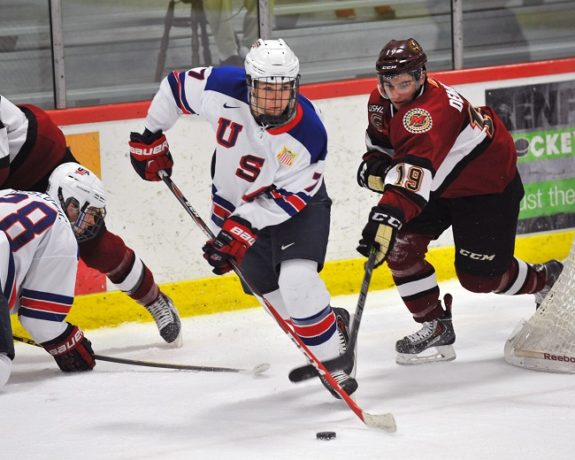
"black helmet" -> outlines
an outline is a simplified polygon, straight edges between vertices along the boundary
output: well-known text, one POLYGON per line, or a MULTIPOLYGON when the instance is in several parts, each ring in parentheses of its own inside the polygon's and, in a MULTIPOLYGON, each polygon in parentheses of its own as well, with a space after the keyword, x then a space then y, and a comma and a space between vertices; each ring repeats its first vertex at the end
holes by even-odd
POLYGON ((384 46, 379 55, 376 65, 377 73, 385 78, 391 78, 402 73, 409 72, 416 72, 425 68, 427 57, 419 43, 413 37, 406 40, 392 40, 384 46))

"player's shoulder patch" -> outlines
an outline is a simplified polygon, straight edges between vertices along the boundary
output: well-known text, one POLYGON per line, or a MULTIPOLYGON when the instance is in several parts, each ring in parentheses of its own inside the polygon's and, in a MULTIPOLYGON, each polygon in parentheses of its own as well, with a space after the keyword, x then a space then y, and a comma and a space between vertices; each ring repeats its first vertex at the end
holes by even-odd
POLYGON ((284 145, 282 149, 278 152, 276 156, 279 162, 280 163, 286 166, 290 167, 294 164, 296 157, 297 159, 297 154, 286 146, 284 145))
POLYGON ((383 116, 379 113, 370 113, 369 116, 369 120, 370 124, 374 126, 378 131, 381 131, 383 127, 383 116))
POLYGON ((403 125, 405 129, 409 132, 416 134, 424 133, 428 131, 432 128, 433 123, 431 113, 423 108, 418 107, 408 110, 403 117, 403 125))

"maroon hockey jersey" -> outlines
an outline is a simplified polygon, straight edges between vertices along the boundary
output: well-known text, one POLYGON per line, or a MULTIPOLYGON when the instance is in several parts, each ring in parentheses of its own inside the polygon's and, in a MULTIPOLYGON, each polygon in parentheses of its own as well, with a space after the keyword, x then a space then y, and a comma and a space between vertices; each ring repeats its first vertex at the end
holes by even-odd
POLYGON ((47 178, 53 169, 63 161, 66 155, 66 141, 63 133, 50 118, 46 112, 38 107, 31 105, 16 106, 7 99, 0 95, 0 188, 12 188, 20 190, 37 190, 43 180, 47 186, 47 178))
POLYGON ((401 210, 406 222, 420 213, 432 196, 450 198, 497 193, 502 192, 516 174, 516 151, 512 137, 496 114, 488 107, 474 107, 454 89, 428 77, 416 99, 398 110, 375 89, 370 96, 368 104, 369 123, 366 134, 366 143, 369 151, 378 151, 388 155, 393 159, 393 165, 384 179, 385 189, 380 203, 401 210))

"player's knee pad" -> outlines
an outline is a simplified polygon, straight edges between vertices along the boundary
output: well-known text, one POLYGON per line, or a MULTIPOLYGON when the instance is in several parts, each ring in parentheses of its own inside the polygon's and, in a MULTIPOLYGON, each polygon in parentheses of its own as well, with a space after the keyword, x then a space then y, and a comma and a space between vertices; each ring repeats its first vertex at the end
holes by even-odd
POLYGON ((478 275, 473 274, 456 269, 458 279, 461 285, 470 292, 479 293, 490 293, 496 291, 502 283, 502 279, 503 275, 492 276, 478 275))
POLYGON ((264 294, 264 296, 268 301, 280 315, 283 319, 289 322, 290 320, 290 316, 288 312, 280 290, 278 288, 277 290, 264 294))
POLYGON ((297 259, 282 262, 278 284, 288 312, 291 317, 307 317, 322 310, 330 303, 330 296, 324 284, 317 271, 317 262, 311 260, 297 259))
POLYGON ((425 257, 428 245, 432 238, 428 236, 416 234, 399 234, 391 251, 387 256, 386 261, 390 269, 395 276, 408 276, 420 270, 426 266, 425 257))

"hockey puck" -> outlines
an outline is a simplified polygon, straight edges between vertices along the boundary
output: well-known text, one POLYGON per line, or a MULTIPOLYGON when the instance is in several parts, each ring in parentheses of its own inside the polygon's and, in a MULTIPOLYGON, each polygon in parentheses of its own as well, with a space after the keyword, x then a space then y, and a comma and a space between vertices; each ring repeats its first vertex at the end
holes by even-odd
POLYGON ((336 438, 336 432, 332 431, 324 431, 322 432, 317 432, 316 434, 316 438, 319 440, 331 440, 336 438))

